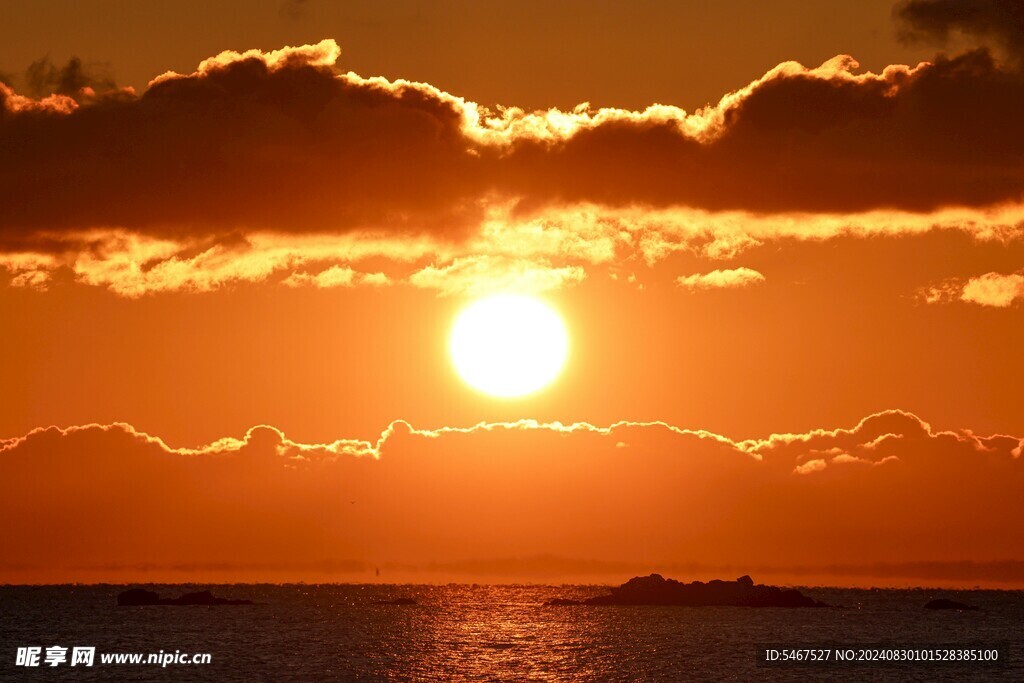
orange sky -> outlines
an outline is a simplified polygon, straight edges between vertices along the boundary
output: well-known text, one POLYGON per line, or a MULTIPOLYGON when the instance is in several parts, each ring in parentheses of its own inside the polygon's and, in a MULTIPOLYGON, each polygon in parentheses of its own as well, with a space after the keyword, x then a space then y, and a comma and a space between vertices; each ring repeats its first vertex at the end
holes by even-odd
POLYGON ((1011 29, 1014 4, 977 0, 952 13, 942 0, 822 8, 819 3, 594 4, 518 5, 332 5, 313 1, 215 6, 201 22, 186 2, 170 17, 154 6, 101 2, 23 4, 4 10, 14 38, 0 48, 0 319, 6 322, 0 363, 0 581, 199 580, 360 580, 379 565, 401 580, 617 580, 647 569, 698 579, 743 569, 780 581, 869 585, 1011 585, 1024 584, 1020 333, 1024 295, 1024 139, 1017 118, 1024 102, 1024 37, 1011 29), (471 390, 455 376, 445 348, 453 317, 468 301, 498 290, 541 295, 563 314, 573 343, 568 365, 554 385, 523 399, 496 399, 471 390))

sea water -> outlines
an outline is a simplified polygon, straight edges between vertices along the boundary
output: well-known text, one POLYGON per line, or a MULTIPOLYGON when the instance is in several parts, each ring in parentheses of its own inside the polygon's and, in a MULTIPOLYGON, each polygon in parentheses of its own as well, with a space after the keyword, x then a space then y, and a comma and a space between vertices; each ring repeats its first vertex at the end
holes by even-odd
POLYGON ((550 597, 583 598, 608 591, 600 586, 477 585, 330 585, 146 585, 166 598, 208 588, 218 597, 253 599, 255 605, 203 607, 117 607, 115 596, 127 586, 0 586, 0 679, 23 681, 42 680, 381 681, 432 680, 585 681, 684 680, 890 680, 1024 680, 1024 592, 983 591, 802 589, 806 594, 837 607, 832 609, 543 606, 550 597), (759 665, 757 652, 771 646, 824 645, 853 648, 864 643, 894 645, 999 645, 1000 664, 822 665, 759 665), (137 654, 185 658, 209 654, 209 663, 125 664, 101 663, 102 654, 137 654), (932 597, 951 597, 983 608, 978 611, 931 611, 922 607, 932 597), (75 648, 96 648, 93 666, 70 665, 71 651, 75 648), (18 649, 40 647, 39 666, 17 665, 18 649), (67 647, 67 661, 49 667, 43 658, 50 646, 67 647), (374 600, 414 597, 416 606, 373 605, 374 600))

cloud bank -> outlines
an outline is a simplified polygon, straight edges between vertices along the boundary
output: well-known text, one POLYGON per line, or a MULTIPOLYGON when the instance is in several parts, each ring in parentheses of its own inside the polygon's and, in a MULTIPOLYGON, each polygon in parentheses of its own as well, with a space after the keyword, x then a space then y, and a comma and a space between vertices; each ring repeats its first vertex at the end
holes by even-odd
MULTIPOLYGON (((0 564, 0 581, 49 580, 129 580, 173 576, 185 566, 225 580, 320 580, 374 566, 435 567, 545 556, 582 558, 625 566, 747 566, 806 567, 920 563, 928 567, 957 566, 967 560, 1012 568, 1021 566, 1024 528, 1015 522, 1024 478, 1021 438, 1005 436, 980 437, 968 431, 938 431, 906 411, 883 411, 852 427, 737 441, 705 431, 683 429, 663 423, 622 422, 608 426, 523 421, 423 430, 396 421, 374 440, 344 439, 322 444, 299 443, 267 425, 196 448, 175 448, 126 424, 37 429, 22 437, 0 441, 0 541, 10 550, 0 564)), ((988 579, 1018 586, 1024 577, 1010 569, 988 579)))
POLYGON ((498 282, 510 272, 542 288, 579 282, 578 270, 614 258, 653 262, 680 249, 722 259, 764 242, 781 239, 825 239, 844 234, 914 235, 939 228, 963 230, 981 239, 1017 239, 1024 228, 1024 135, 1016 121, 1024 103, 1024 75, 1014 60, 999 60, 984 44, 1014 54, 1020 33, 997 21, 1002 3, 970 3, 973 14, 949 11, 948 2, 908 2, 897 13, 907 34, 939 41, 950 30, 970 33, 983 47, 916 65, 892 65, 878 73, 862 73, 853 57, 840 55, 815 68, 788 61, 696 113, 660 103, 639 111, 579 106, 572 110, 525 111, 514 107, 485 107, 426 84, 339 72, 340 47, 332 40, 274 51, 225 52, 202 62, 192 74, 161 74, 140 95, 87 74, 80 64, 39 64, 28 96, 0 83, 0 260, 13 285, 42 287, 64 268, 79 282, 103 286, 125 296, 177 290, 208 291, 231 283, 273 280, 337 285, 319 274, 337 266, 363 272, 356 261, 370 253, 394 256, 402 271, 383 274, 392 282, 426 282, 443 294, 466 290, 459 282, 483 261, 498 264, 488 278, 498 282))
POLYGON ((926 211, 947 206, 986 206, 1020 199, 1024 178, 1019 168, 1024 142, 1014 121, 1024 97, 1024 80, 981 50, 914 66, 890 66, 882 74, 860 73, 853 57, 839 56, 814 69, 789 61, 698 113, 658 104, 640 112, 612 109, 525 112, 511 107, 492 111, 426 84, 335 73, 340 47, 333 40, 270 52, 223 53, 202 63, 194 73, 160 75, 140 97, 120 91, 88 100, 60 93, 35 101, 3 88, 0 131, 6 149, 1 165, 4 232, 113 226, 155 233, 269 229, 288 232, 333 231, 373 228, 389 231, 452 231, 477 224, 481 204, 495 197, 517 201, 522 209, 570 203, 779 212, 854 212, 881 208, 926 211))

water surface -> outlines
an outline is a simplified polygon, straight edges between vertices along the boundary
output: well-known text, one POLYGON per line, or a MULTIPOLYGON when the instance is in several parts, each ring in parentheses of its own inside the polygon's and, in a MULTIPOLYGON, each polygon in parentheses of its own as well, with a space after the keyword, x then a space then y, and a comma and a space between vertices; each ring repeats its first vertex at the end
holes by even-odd
POLYGON ((215 680, 219 681, 288 680, 570 680, 593 681, 660 680, 747 680, 757 677, 785 680, 894 677, 933 680, 993 679, 1024 680, 1021 646, 1024 639, 1024 592, 980 591, 802 589, 811 596, 842 609, 598 607, 544 607, 543 602, 552 597, 584 598, 607 591, 598 586, 336 585, 147 586, 167 597, 209 588, 216 596, 253 599, 256 606, 117 608, 116 596, 125 586, 2 586, 0 592, 0 676, 6 680, 215 680), (756 650, 766 645, 829 643, 951 644, 998 643, 1010 650, 1003 664, 962 668, 934 665, 901 670, 883 668, 766 668, 756 665, 756 650), (96 646, 97 658, 94 667, 19 668, 14 666, 18 646, 96 646), (99 653, 160 652, 211 653, 211 665, 100 665, 99 653), (948 596, 985 608, 977 613, 922 610, 927 599, 948 596), (376 600, 409 596, 419 601, 415 606, 371 605, 376 600))

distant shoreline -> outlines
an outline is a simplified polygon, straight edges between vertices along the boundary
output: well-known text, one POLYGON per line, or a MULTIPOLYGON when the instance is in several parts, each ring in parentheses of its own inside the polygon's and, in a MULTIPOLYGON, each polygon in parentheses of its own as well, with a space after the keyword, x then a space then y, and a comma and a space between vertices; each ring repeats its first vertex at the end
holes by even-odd
MULTIPOLYGON (((512 582, 461 581, 455 582, 380 581, 376 582, 354 581, 288 581, 282 582, 260 581, 170 581, 136 581, 132 582, 76 582, 54 583, 0 583, 0 590, 8 588, 28 588, 33 589, 56 588, 92 588, 103 587, 120 588, 138 586, 192 587, 199 586, 291 587, 328 586, 379 587, 398 586, 405 587, 418 586, 435 588, 452 586, 465 588, 480 587, 501 587, 505 586, 590 588, 599 589, 614 587, 615 583, 578 583, 526 581, 512 582)), ((882 586, 855 586, 778 584, 779 587, 813 591, 905 592, 914 591, 928 592, 932 591, 1002 593, 1024 593, 1024 588, 963 587, 951 586, 908 586, 904 587, 882 586)))

